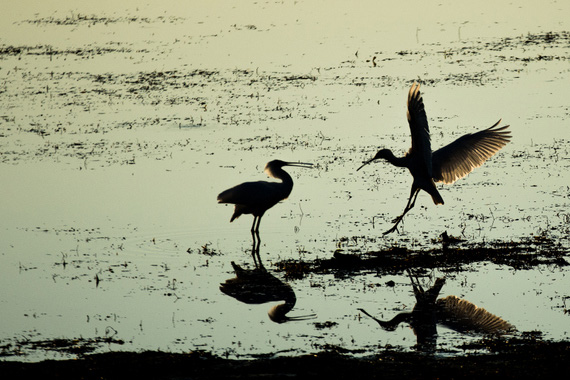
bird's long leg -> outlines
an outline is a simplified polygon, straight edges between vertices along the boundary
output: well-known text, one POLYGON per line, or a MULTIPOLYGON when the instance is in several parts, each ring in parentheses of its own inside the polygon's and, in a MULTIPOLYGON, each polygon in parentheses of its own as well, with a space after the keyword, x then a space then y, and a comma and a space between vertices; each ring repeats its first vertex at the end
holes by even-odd
POLYGON ((254 234, 252 232, 252 245, 251 254, 256 268, 260 268, 261 263, 260 260, 258 260, 257 244, 256 239, 254 234))
MULTIPOLYGON (((408 211, 415 206, 415 203, 420 189, 416 189, 415 194, 413 198, 413 200, 411 204, 408 209, 408 211)), ((412 191, 413 193, 413 190, 412 191)), ((411 197, 410 198, 411 200, 411 197)))
POLYGON ((260 256, 260 240, 259 233, 260 232, 256 231, 256 235, 257 239, 255 250, 257 259, 261 268, 263 267, 260 256))
POLYGON ((258 239, 259 237, 259 231, 260 221, 263 215, 261 215, 257 217, 257 224, 255 228, 255 232, 256 232, 258 239))
POLYGON ((413 289, 414 294, 417 299, 417 296, 424 293, 424 290, 420 283, 417 275, 416 274, 412 274, 412 271, 408 269, 408 275, 410 279, 413 289))
POLYGON ((253 223, 251 228, 251 232, 252 236, 254 235, 256 222, 258 218, 257 216, 254 216, 253 223))
POLYGON ((406 214, 409 211, 413 208, 420 189, 414 186, 412 186, 412 188, 411 193, 406 206, 402 214, 398 217, 393 220, 394 224, 395 223, 393 227, 385 232, 384 231, 384 235, 396 231, 398 225, 406 214))
POLYGON ((259 230, 259 221, 260 217, 256 216, 254 216, 254 218, 253 223, 251 228, 252 242, 252 256, 256 267, 261 267, 263 266, 260 259, 259 252, 259 248, 260 242, 258 228, 259 230), (256 227, 256 223, 257 221, 257 225, 256 227))
POLYGON ((261 260, 259 250, 260 252, 260 241, 259 228, 260 222, 262 215, 259 216, 255 217, 254 218, 254 223, 252 226, 252 230, 251 230, 254 243, 254 248, 252 248, 253 252, 254 262, 257 260, 259 267, 263 267, 261 260), (257 224, 256 222, 257 219, 257 224))

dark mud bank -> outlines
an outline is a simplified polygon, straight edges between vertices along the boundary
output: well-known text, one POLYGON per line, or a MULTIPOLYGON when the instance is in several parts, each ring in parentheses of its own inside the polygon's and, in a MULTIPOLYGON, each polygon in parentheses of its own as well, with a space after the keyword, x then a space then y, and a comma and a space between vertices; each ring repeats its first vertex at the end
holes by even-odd
POLYGON ((547 236, 536 236, 516 241, 492 241, 481 243, 472 243, 443 233, 432 248, 410 249, 403 246, 394 246, 377 251, 361 252, 358 248, 354 249, 347 247, 336 250, 330 258, 317 259, 313 261, 286 260, 276 263, 276 270, 284 272, 287 279, 296 279, 304 277, 307 273, 330 273, 352 275, 361 272, 376 272, 381 275, 400 274, 406 270, 428 270, 436 268, 446 273, 452 273, 470 270, 469 266, 474 263, 485 262, 510 267, 517 270, 529 270, 541 265, 561 267, 568 266, 568 249, 563 245, 547 236))
POLYGON ((296 357, 262 358, 251 360, 227 360, 202 352, 194 352, 186 354, 174 354, 158 352, 131 353, 127 352, 89 355, 79 360, 47 361, 36 363, 26 363, 0 362, 0 371, 4 378, 21 378, 28 377, 62 379, 113 379, 136 378, 171 379, 233 378, 312 378, 324 376, 338 378, 357 376, 368 378, 398 379, 449 378, 472 378, 476 377, 508 379, 533 378, 550 378, 570 370, 570 364, 567 359, 570 352, 570 342, 554 342, 514 340, 507 342, 494 343, 490 354, 448 358, 415 353, 406 353, 388 350, 369 358, 359 359, 332 351, 296 357))

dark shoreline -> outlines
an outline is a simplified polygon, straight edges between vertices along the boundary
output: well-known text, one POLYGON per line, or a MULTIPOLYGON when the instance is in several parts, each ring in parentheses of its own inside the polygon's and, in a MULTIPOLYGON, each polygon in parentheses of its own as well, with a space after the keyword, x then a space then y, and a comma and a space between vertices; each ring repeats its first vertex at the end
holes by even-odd
POLYGON ((570 371, 570 341, 554 342, 517 340, 513 343, 492 347, 495 352, 487 354, 473 354, 456 357, 438 357, 429 354, 386 350, 370 358, 360 359, 334 352, 322 352, 318 354, 288 357, 234 360, 217 357, 205 352, 194 352, 186 354, 176 354, 160 352, 145 352, 139 353, 121 352, 87 355, 82 358, 73 360, 49 360, 36 363, 0 362, 0 374, 3 379, 22 378, 65 379, 200 379, 231 378, 317 378, 323 376, 337 378, 359 377, 363 378, 404 379, 498 378, 502 379, 539 378, 553 378, 570 371))

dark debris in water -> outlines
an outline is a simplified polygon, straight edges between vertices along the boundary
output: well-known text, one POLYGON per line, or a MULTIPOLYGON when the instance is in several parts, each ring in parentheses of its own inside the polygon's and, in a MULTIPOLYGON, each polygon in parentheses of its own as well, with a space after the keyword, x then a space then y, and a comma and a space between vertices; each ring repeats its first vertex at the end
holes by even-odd
POLYGON ((374 271, 380 274, 399 274, 408 269, 438 269, 449 272, 457 272, 467 270, 468 265, 480 262, 486 262, 510 267, 519 270, 529 270, 541 265, 562 267, 569 265, 567 259, 568 249, 545 236, 536 236, 522 241, 501 241, 477 243, 471 243, 448 237, 441 239, 439 247, 427 249, 412 249, 396 246, 376 251, 344 253, 341 249, 335 251, 331 258, 317 259, 311 262, 295 261, 289 260, 276 263, 277 270, 285 272, 285 276, 290 279, 299 279, 310 273, 328 273, 374 271))
POLYGON ((522 332, 520 337, 514 338, 494 338, 489 336, 485 337, 478 341, 463 344, 460 348, 467 350, 484 350, 491 353, 498 353, 511 351, 519 348, 523 348, 530 345, 534 346, 547 344, 548 343, 542 340, 542 332, 522 332))
POLYGON ((129 53, 133 52, 130 48, 114 46, 100 47, 85 47, 61 50, 49 45, 23 46, 4 46, 0 47, 0 57, 7 56, 19 56, 23 55, 38 56, 47 56, 51 57, 60 56, 77 56, 90 57, 96 55, 101 55, 113 53, 129 53))
POLYGON ((191 247, 187 249, 187 253, 192 254, 195 250, 198 254, 202 255, 209 256, 216 256, 220 254, 219 252, 214 249, 210 247, 211 243, 207 243, 203 245, 198 249, 194 250, 196 249, 191 248, 191 247))
POLYGON ((285 280, 291 280, 300 279, 304 278, 306 274, 310 273, 311 269, 311 265, 303 261, 291 260, 285 260, 276 264, 278 271, 283 271, 285 274, 285 280))
POLYGON ((133 16, 127 17, 111 17, 81 14, 80 13, 62 17, 45 17, 25 20, 21 22, 36 25, 74 26, 81 25, 87 25, 91 26, 99 24, 107 25, 111 24, 128 23, 149 24, 154 23, 169 23, 180 22, 184 18, 171 16, 170 17, 158 16, 154 18, 133 16))
POLYGON ((68 354, 81 356, 95 352, 99 348, 112 344, 117 345, 122 345, 125 343, 123 340, 114 338, 110 337, 80 338, 75 338, 69 339, 65 338, 61 338, 41 340, 30 340, 26 339, 13 343, 6 343, 0 347, 0 357, 24 356, 31 351, 56 352, 64 354, 68 354))
POLYGON ((332 328, 333 327, 337 326, 338 324, 337 322, 327 321, 325 322, 315 322, 314 324, 315 328, 319 330, 332 328))
MULTIPOLYGON (((305 72, 281 71, 265 71, 246 67, 229 69, 203 69, 192 66, 168 70, 149 70, 122 72, 92 72, 80 70, 60 70, 70 62, 106 58, 130 60, 171 54, 152 44, 139 45, 116 41, 78 46, 61 47, 49 44, 21 45, 0 44, 0 59, 10 68, 0 91, 3 104, 10 112, 0 116, 3 129, 0 134, 1 163, 17 163, 26 160, 71 162, 89 171, 98 166, 138 164, 138 158, 169 159, 176 150, 185 149, 199 150, 204 148, 192 144, 192 139, 184 139, 174 143, 141 141, 138 136, 139 129, 153 129, 176 126, 181 130, 213 126, 259 125, 268 122, 292 119, 323 122, 348 104, 339 95, 356 87, 382 88, 409 82, 410 78, 389 75, 389 67, 403 61, 434 60, 454 68, 425 73, 420 81, 427 86, 448 85, 481 85, 518 79, 521 72, 537 62, 541 65, 569 60, 570 31, 540 33, 493 39, 472 39, 449 45, 422 45, 412 51, 376 52, 377 64, 369 72, 367 61, 351 61, 348 67, 355 75, 347 74, 346 62, 334 63, 305 72), (155 116, 139 115, 133 119, 110 122, 104 118, 76 118, 77 114, 105 115, 129 107, 185 107, 184 116, 155 116), (67 116, 49 118, 39 115, 28 122, 27 118, 17 117, 18 112, 27 112, 23 99, 33 104, 43 103, 67 116), (23 132, 43 138, 38 143, 17 145, 10 142, 23 132), (129 133, 113 144, 102 135, 113 131, 129 133), (101 139, 83 139, 87 135, 101 135, 101 139), (82 141, 81 145, 70 144, 69 139, 82 141), (46 58, 59 64, 44 64, 46 58), (300 89, 305 96, 299 100, 300 89)), ((178 18, 153 17, 149 19, 136 16, 132 18, 72 14, 21 21, 25 24, 47 27, 65 28, 69 25, 108 25, 122 23, 140 24, 178 22, 178 18)), ((335 140, 328 136, 305 135, 289 138, 232 139, 226 149, 252 150, 263 149, 276 150, 321 147, 324 141, 335 140)))

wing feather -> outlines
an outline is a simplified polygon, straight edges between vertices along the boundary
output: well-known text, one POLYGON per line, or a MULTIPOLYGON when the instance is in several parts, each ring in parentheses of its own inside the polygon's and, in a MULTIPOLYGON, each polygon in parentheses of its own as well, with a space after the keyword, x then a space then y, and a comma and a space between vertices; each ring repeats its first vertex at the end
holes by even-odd
POLYGON ((425 162, 427 171, 431 176, 432 163, 432 157, 429 126, 422 97, 419 89, 421 84, 414 82, 409 91, 407 105, 407 116, 411 132, 412 146, 409 153, 413 153, 423 158, 421 162, 425 162))
POLYGON ((437 300, 438 319, 440 323, 455 330, 464 332, 469 331, 491 334, 499 334, 509 332, 515 330, 514 326, 501 318, 489 312, 483 308, 479 307, 468 301, 454 296, 448 296, 437 300))
POLYGON ((281 193, 275 189, 279 190, 280 183, 263 181, 257 181, 253 182, 246 182, 233 187, 220 193, 217 198, 218 203, 227 203, 246 206, 265 206, 269 204, 274 204, 281 200, 279 197, 281 193))
POLYGON ((491 127, 473 134, 464 135, 453 142, 441 148, 433 153, 432 158, 433 177, 434 181, 450 184, 464 177, 476 168, 481 166, 484 162, 494 155, 509 142, 511 137, 510 132, 506 129, 510 126, 497 127, 501 120, 500 120, 491 127))

